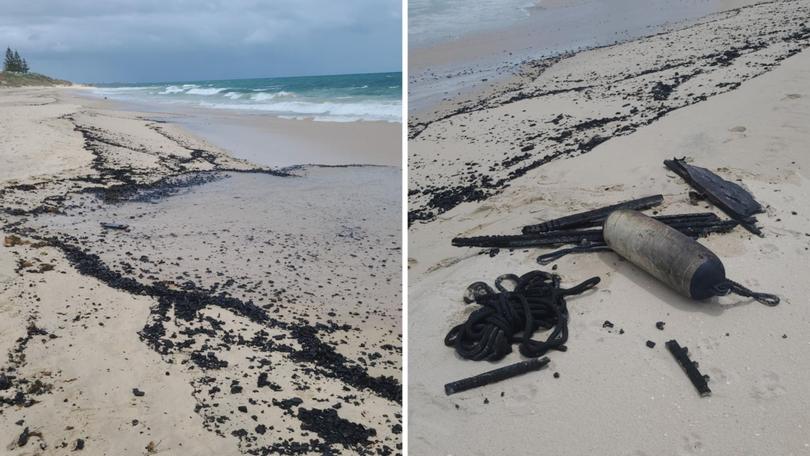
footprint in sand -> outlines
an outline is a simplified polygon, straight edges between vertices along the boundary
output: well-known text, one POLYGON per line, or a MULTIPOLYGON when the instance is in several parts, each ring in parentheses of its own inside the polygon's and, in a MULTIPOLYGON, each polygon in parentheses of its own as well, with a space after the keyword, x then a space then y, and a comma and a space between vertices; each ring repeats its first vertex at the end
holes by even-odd
POLYGON ((780 252, 780 251, 779 247, 774 244, 765 244, 759 248, 760 251, 764 256, 769 257, 777 256, 780 252))
POLYGON ((684 446, 685 454, 694 454, 701 453, 704 447, 701 436, 695 433, 691 433, 688 435, 683 437, 684 441, 684 446))
POLYGON ((780 384, 780 377, 775 373, 771 371, 765 371, 755 383, 752 389, 751 397, 755 399, 766 400, 774 399, 785 394, 787 390, 780 384))

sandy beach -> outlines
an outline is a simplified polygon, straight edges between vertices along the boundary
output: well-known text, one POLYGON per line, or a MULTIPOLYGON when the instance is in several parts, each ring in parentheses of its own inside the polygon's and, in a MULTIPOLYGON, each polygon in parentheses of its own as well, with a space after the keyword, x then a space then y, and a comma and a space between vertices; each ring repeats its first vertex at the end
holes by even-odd
POLYGON ((619 44, 527 63, 510 80, 472 96, 451 100, 429 112, 411 115, 409 154, 409 451, 414 454, 711 455, 805 454, 810 446, 807 436, 810 396, 805 380, 809 372, 806 298, 810 290, 804 279, 810 247, 810 161, 805 150, 810 140, 810 54, 809 3, 801 0, 758 4, 708 16, 686 27, 619 44), (536 264, 542 249, 499 250, 452 247, 449 240, 457 236, 519 233, 522 226, 658 192, 665 196, 658 214, 711 211, 724 215, 710 203, 690 203, 688 184, 663 166, 665 158, 684 157, 746 187, 767 210, 758 217, 765 236, 759 238, 740 228, 700 240, 722 258, 729 276, 747 286, 780 295, 782 304, 769 308, 749 299, 729 296, 698 302, 685 299, 611 252, 569 255, 546 267, 536 264), (491 284, 498 275, 538 269, 559 274, 565 288, 597 275, 602 280, 594 290, 568 299, 570 315, 568 351, 548 353, 551 363, 542 371, 448 397, 443 384, 523 359, 517 350, 498 363, 465 361, 443 343, 446 333, 473 310, 461 300, 467 286, 478 280, 491 284), (663 343, 676 338, 710 378, 711 396, 701 398, 663 343))
MULTIPOLYGON (((0 89, 0 146, 5 164, 0 171, 0 350, 9 355, 0 366, 0 444, 8 455, 91 454, 398 454, 401 447, 401 302, 400 167, 389 166, 391 159, 368 160, 376 147, 399 142, 399 126, 360 122, 323 125, 315 122, 253 119, 243 124, 231 113, 229 128, 204 139, 176 121, 177 113, 135 112, 120 104, 86 96, 74 88, 0 89), (289 131, 285 122, 300 122, 287 140, 263 139, 266 150, 280 149, 288 164, 266 163, 229 146, 228 135, 274 123, 289 131), (361 145, 354 156, 330 156, 321 150, 333 133, 339 147, 350 148, 350 139, 361 145), (301 156, 315 158, 294 162, 296 145, 311 141, 301 156), (360 166, 286 166, 293 163, 360 166)), ((398 156, 398 151, 378 151, 380 156, 398 156)), ((191 121, 203 122, 199 112, 191 121)))

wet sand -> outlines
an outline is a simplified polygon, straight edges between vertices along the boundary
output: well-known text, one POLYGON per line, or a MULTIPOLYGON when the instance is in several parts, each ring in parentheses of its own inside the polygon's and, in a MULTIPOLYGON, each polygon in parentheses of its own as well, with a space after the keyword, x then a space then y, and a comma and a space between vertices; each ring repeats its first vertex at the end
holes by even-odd
POLYGON ((9 454, 61 454, 80 446, 83 454, 319 454, 330 451, 366 454, 398 454, 401 427, 400 169, 393 167, 362 166, 340 167, 303 166, 277 172, 239 159, 153 114, 128 112, 54 88, 0 92, 0 113, 17 127, 0 135, 0 142, 12 151, 0 188, 0 233, 5 245, 0 248, 0 349, 10 354, 0 377, 0 438, 9 454))
MULTIPOLYGON (((190 132, 204 138, 215 146, 225 149, 237 157, 259 165, 277 168, 305 164, 342 165, 365 164, 401 167, 401 123, 375 121, 333 122, 317 121, 309 119, 289 119, 247 110, 241 111, 194 107, 176 104, 118 101, 109 107, 126 111, 148 111, 152 117, 165 120, 180 125, 190 132)), ((100 102, 98 96, 87 90, 75 92, 90 100, 100 102)))
POLYGON ((483 29, 417 44, 409 49, 409 109, 411 115, 421 116, 447 103, 452 103, 460 98, 472 99, 501 86, 521 71, 523 65, 530 61, 631 40, 684 27, 709 20, 708 15, 762 2, 762 0, 709 0, 705 1, 683 0, 624 0, 607 3, 596 0, 540 0, 520 15, 506 15, 524 18, 501 23, 496 17, 483 29))
POLYGON ((534 451, 552 454, 665 455, 724 454, 801 454, 807 450, 806 426, 810 396, 804 384, 810 368, 807 358, 808 285, 803 278, 810 246, 810 192, 806 146, 810 140, 810 71, 808 1, 771 3, 720 15, 704 25, 533 64, 509 88, 466 104, 464 99, 410 129, 409 336, 409 451, 420 454, 523 454, 534 451), (699 303, 685 299, 610 252, 570 255, 546 267, 535 261, 547 249, 491 250, 452 247, 452 237, 519 233, 522 226, 650 194, 663 193, 665 203, 655 209, 661 214, 711 211, 726 217, 709 203, 691 204, 687 184, 663 166, 663 160, 684 156, 749 189, 767 210, 758 217, 765 237, 759 238, 740 228, 700 240, 722 258, 729 276, 749 287, 778 294, 783 302, 774 308, 731 295, 699 303), (596 289, 568 300, 570 334, 566 352, 549 352, 550 366, 539 372, 447 397, 443 384, 522 359, 517 350, 498 363, 464 361, 442 343, 446 333, 473 310, 461 300, 467 285, 480 280, 491 284, 498 275, 538 269, 559 274, 565 288, 597 275, 602 280, 596 289), (701 397, 663 344, 676 338, 710 377, 711 397, 701 397))

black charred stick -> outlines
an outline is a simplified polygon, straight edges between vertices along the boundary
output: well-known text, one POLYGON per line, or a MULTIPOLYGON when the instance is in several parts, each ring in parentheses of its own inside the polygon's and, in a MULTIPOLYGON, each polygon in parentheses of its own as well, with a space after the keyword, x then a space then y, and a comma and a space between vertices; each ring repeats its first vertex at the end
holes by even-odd
POLYGON ((538 233, 527 235, 504 235, 480 236, 465 238, 455 238, 451 241, 453 246, 462 247, 509 248, 520 248, 535 247, 566 244, 580 244, 584 242, 603 242, 602 229, 596 230, 586 230, 578 231, 572 230, 547 233, 538 233))
POLYGON ((664 223, 671 222, 673 223, 683 221, 688 221, 709 220, 720 221, 719 217, 714 213, 710 212, 703 212, 701 213, 677 214, 662 215, 654 216, 653 218, 664 223))
MULTIPOLYGON (((466 237, 459 237, 452 239, 452 245, 458 247, 503 248, 527 248, 571 244, 587 245, 592 244, 602 244, 604 241, 601 228, 590 230, 569 230, 517 235, 497 235, 466 237)), ((728 232, 739 223, 733 220, 696 222, 691 224, 677 224, 672 227, 689 236, 700 237, 710 233, 721 232, 728 232)))
POLYGON ((530 372, 540 370, 549 363, 549 357, 542 357, 516 363, 467 378, 452 382, 445 385, 445 389, 446 395, 449 395, 497 382, 530 372))
POLYGON ((686 347, 681 347, 676 340, 669 340, 665 345, 685 371, 688 377, 700 394, 700 395, 705 397, 711 394, 711 391, 707 384, 708 376, 701 374, 697 367, 697 363, 691 360, 688 355, 688 351, 686 347))
MULTIPOLYGON (((685 214, 678 214, 654 216, 653 218, 670 226, 689 224, 701 222, 717 222, 721 220, 715 213, 705 212, 707 213, 685 214)), ((597 220, 586 223, 583 223, 581 228, 587 228, 601 226, 604 220, 597 220)))
POLYGON ((645 210, 658 205, 663 201, 663 195, 659 194, 616 204, 563 217, 538 224, 525 226, 522 231, 525 234, 547 232, 564 229, 579 228, 595 222, 599 223, 605 220, 610 213, 619 209, 645 210))

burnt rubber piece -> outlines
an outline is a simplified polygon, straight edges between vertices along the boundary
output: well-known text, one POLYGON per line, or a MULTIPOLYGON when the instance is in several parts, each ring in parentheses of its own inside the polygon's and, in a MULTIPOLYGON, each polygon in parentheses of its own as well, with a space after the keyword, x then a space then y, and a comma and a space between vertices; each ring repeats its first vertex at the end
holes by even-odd
POLYGON ((762 206, 754 199, 752 195, 736 183, 728 181, 707 169, 687 164, 683 159, 674 158, 670 160, 665 160, 664 165, 684 179, 694 189, 732 218, 737 221, 746 229, 752 233, 761 236, 761 231, 756 225, 755 214, 763 212, 762 206))
POLYGON ((699 393, 703 397, 710 395, 711 391, 707 383, 709 379, 708 375, 701 374, 697 367, 697 363, 691 360, 688 355, 688 351, 686 347, 681 347, 676 340, 669 340, 665 345, 685 371, 688 377, 699 393))
POLYGON ((532 371, 536 371, 541 369, 549 363, 549 357, 542 357, 519 362, 470 377, 449 383, 445 384, 445 392, 447 396, 460 392, 512 378, 532 371))
POLYGON ((595 223, 600 223, 613 211, 619 209, 625 209, 644 210, 659 205, 663 200, 663 195, 658 194, 628 201, 563 217, 538 224, 525 226, 522 231, 524 234, 537 233, 561 230, 561 229, 580 228, 595 223))

